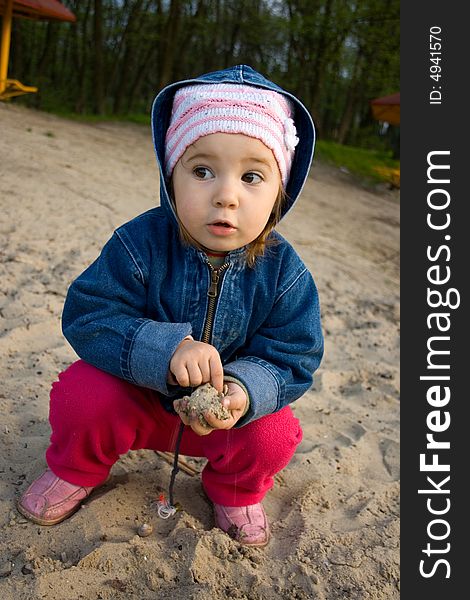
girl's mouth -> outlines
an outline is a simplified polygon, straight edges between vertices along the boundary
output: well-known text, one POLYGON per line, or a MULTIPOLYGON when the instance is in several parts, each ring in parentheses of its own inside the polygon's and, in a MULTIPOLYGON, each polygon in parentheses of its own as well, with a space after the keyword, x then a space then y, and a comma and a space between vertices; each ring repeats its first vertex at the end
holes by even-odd
POLYGON ((236 229, 230 222, 224 221, 215 221, 207 226, 209 231, 214 234, 220 236, 225 236, 230 234, 236 231, 236 229))

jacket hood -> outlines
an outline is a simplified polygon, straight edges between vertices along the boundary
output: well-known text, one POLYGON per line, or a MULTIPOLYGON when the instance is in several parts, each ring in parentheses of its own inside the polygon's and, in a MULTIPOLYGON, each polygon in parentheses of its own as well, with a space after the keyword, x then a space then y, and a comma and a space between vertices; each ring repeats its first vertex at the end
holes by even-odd
POLYGON ((196 78, 179 81, 169 85, 159 92, 153 103, 151 111, 151 123, 154 146, 160 171, 160 203, 173 222, 177 223, 175 212, 169 196, 168 183, 165 179, 164 170, 165 137, 170 121, 174 95, 179 88, 193 84, 229 83, 250 85, 275 91, 284 95, 290 99, 294 106, 294 121, 296 126, 299 142, 296 147, 289 178, 286 187, 287 199, 283 207, 282 218, 291 209, 299 196, 307 178, 313 157, 315 138, 315 129, 311 116, 303 104, 294 96, 281 88, 247 65, 238 65, 226 69, 202 75, 196 78))

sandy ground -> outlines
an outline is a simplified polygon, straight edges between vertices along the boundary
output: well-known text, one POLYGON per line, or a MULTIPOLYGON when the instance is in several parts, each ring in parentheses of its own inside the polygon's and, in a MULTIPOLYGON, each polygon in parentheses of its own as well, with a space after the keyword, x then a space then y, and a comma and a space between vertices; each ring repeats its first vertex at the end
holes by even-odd
MULTIPOLYGON (((3 600, 188 599, 399 599, 399 200, 397 192, 364 190, 339 171, 316 164, 299 203, 279 229, 293 243, 314 275, 320 292, 327 351, 312 390, 293 405, 304 429, 304 439, 290 465, 280 474, 265 501, 274 537, 266 549, 245 549, 214 526, 211 508, 202 492, 198 475, 178 474, 175 492, 184 509, 168 521, 158 519, 153 501, 168 485, 171 466, 150 450, 128 453, 113 468, 111 480, 70 519, 49 529, 29 523, 16 512, 15 501, 27 484, 42 471, 49 436, 48 395, 51 382, 76 357, 59 330, 61 310, 68 283, 94 258, 115 227, 157 203, 158 176, 148 129, 126 124, 80 124, 12 105, 0 104, 0 590, 3 600), (145 521, 153 524, 154 534, 143 539, 136 535, 137 526, 145 521)), ((187 459, 199 472, 204 462, 187 459)))

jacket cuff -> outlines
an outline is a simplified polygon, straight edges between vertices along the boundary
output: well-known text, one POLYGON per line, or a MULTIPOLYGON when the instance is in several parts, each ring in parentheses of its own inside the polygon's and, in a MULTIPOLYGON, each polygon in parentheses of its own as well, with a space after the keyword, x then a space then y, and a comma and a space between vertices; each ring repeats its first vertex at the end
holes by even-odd
POLYGON ((243 426, 261 417, 274 412, 278 409, 280 396, 282 392, 279 380, 270 368, 268 363, 257 358, 256 361, 240 359, 236 361, 223 366, 225 375, 235 378, 248 393, 250 404, 248 411, 236 424, 235 428, 243 426))
POLYGON ((150 320, 142 320, 139 327, 128 333, 123 350, 121 365, 123 376, 140 386, 151 388, 165 395, 169 395, 167 376, 171 359, 177 347, 185 337, 191 334, 191 323, 173 323, 157 322, 150 320))

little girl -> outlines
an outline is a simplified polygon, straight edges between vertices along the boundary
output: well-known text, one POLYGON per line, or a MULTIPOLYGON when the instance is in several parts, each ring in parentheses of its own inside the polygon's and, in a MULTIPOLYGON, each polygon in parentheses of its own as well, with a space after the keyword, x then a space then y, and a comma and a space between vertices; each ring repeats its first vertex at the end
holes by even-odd
POLYGON ((185 426, 178 447, 182 454, 208 458, 201 478, 207 496, 213 502, 216 525, 243 544, 263 547, 269 540, 268 522, 261 501, 273 484, 274 475, 288 464, 302 438, 301 428, 288 405, 310 389, 313 374, 322 359, 323 345, 317 292, 312 277, 291 245, 273 229, 299 197, 313 157, 314 129, 311 117, 301 102, 246 65, 242 65, 170 85, 158 94, 152 108, 153 138, 161 175, 161 206, 144 213, 117 229, 98 257, 70 286, 63 311, 63 333, 81 359, 64 371, 52 386, 50 408, 51 440, 46 455, 48 468, 26 491, 17 504, 21 513, 40 525, 54 525, 71 515, 92 491, 106 480, 113 464, 131 449, 175 450, 181 421, 185 426), (222 402, 232 415, 224 421, 207 412, 208 427, 201 425, 196 415, 184 415, 180 399, 192 388, 208 382, 221 391, 226 384, 229 390, 222 402))

